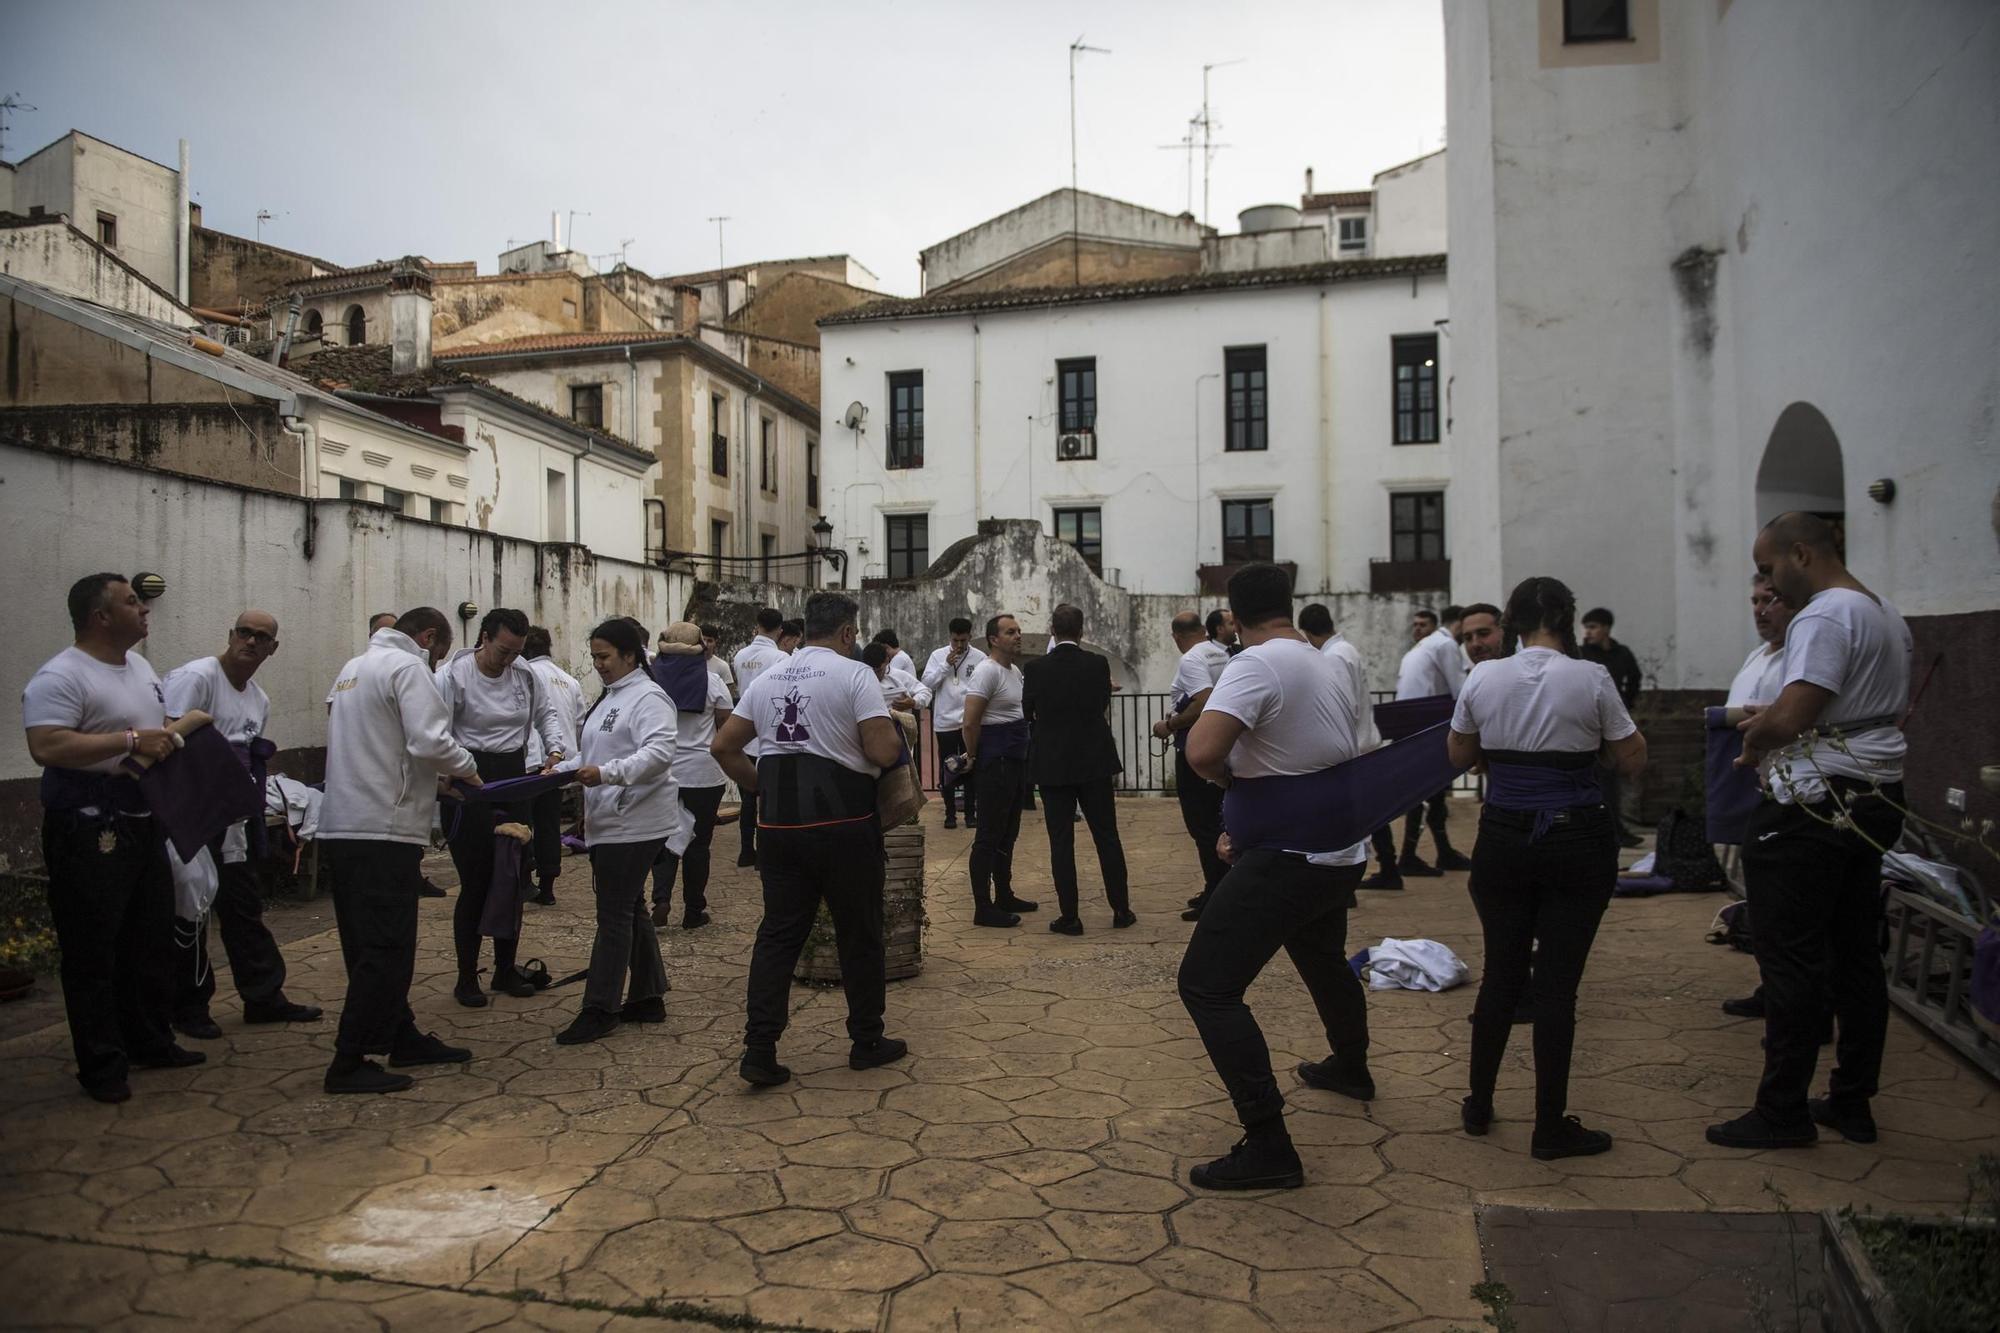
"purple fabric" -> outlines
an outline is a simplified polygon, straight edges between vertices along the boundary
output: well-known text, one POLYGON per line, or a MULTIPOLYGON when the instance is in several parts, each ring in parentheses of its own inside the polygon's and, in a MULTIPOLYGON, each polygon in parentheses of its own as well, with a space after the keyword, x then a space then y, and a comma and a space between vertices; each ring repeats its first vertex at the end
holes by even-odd
POLYGON ((706 706, 708 698, 708 671, 705 660, 700 654, 663 654, 654 656, 650 664, 651 675, 673 701, 678 711, 699 712, 706 706))
POLYGON ((1744 841, 1750 818, 1763 797, 1755 770, 1735 767, 1742 752, 1742 734, 1725 720, 1723 708, 1707 708, 1705 712, 1706 730, 1706 831, 1709 843, 1739 845, 1744 841))
MULTIPOLYGON (((199 850, 240 820, 262 817, 266 800, 261 786, 254 781, 234 748, 213 726, 202 726, 186 734, 182 747, 136 775, 144 798, 183 862, 192 861, 199 850)), ((128 759, 127 767, 137 769, 128 759)))
POLYGON ((526 864, 527 846, 517 838, 496 833, 492 877, 480 920, 480 933, 496 939, 517 939, 520 934, 524 905, 537 891, 526 864))
POLYGON ((453 789, 466 801, 492 803, 510 803, 532 799, 546 792, 569 785, 575 781, 575 771, 561 771, 548 774, 529 774, 514 778, 499 779, 475 787, 460 781, 453 781, 453 789))
POLYGON ((1557 812, 1577 806, 1600 804, 1604 798, 1594 770, 1512 763, 1489 760, 1487 804, 1498 809, 1535 813, 1537 817, 1529 839, 1531 843, 1547 834, 1557 812))
POLYGON ((1455 702, 1451 695, 1443 694, 1419 698, 1374 704, 1373 713, 1377 728, 1385 741, 1399 740, 1414 735, 1440 723, 1448 722, 1454 710, 1455 702))
POLYGON ((1989 1023, 2000 1024, 2000 931, 1990 924, 1983 927, 1975 943, 1971 973, 1971 1002, 1975 1011, 1989 1023))
POLYGON ((1441 722, 1395 744, 1388 745, 1325 770, 1301 775, 1258 778, 1233 777, 1224 797, 1224 826, 1237 852, 1261 847, 1308 853, 1333 852, 1349 848, 1448 787, 1461 770, 1453 766, 1446 751, 1447 725, 1441 722))
POLYGON ((1676 881, 1666 876, 1621 876, 1616 879, 1613 893, 1615 897, 1637 897, 1650 896, 1675 891, 1677 887, 1676 881))
POLYGON ((1011 722, 985 724, 980 728, 978 757, 981 761, 1024 756, 1027 752, 1030 736, 1030 725, 1025 719, 1011 722))
MULTIPOLYGON (((1177 714, 1186 708, 1191 696, 1175 693, 1171 699, 1170 714, 1177 714)), ((1191 728, 1172 733, 1171 744, 1173 749, 1184 752, 1186 745, 1188 732, 1191 728)))

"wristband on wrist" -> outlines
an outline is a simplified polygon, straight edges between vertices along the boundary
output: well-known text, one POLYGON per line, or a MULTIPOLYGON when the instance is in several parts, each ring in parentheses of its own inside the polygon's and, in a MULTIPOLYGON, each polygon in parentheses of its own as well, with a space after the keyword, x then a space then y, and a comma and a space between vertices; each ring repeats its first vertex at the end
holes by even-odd
POLYGON ((130 756, 136 752, 138 738, 136 730, 127 727, 125 732, 126 744, 125 755, 130 756))

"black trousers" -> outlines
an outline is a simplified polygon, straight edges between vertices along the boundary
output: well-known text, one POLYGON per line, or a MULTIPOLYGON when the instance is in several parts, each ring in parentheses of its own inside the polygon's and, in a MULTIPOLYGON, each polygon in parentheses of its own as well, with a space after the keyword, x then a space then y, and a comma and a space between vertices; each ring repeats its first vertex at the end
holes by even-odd
POLYGON ((1201 778, 1187 762, 1183 751, 1175 749, 1176 793, 1185 828, 1196 846, 1203 877, 1202 898, 1209 898, 1230 867, 1220 857, 1216 849, 1222 829, 1223 789, 1201 778))
POLYGON ((678 856, 663 847, 652 871, 652 902, 656 905, 670 903, 677 874, 684 870, 684 917, 706 911, 706 891, 711 869, 711 845, 719 808, 725 789, 723 785, 701 788, 678 788, 680 801, 694 818, 694 830, 686 851, 678 856))
MULTIPOLYGON (((442 821, 447 831, 447 844, 460 881, 452 920, 460 984, 470 984, 476 981, 481 950, 481 923, 495 868, 495 826, 507 822, 528 822, 532 815, 527 804, 446 801, 442 821)), ((472 752, 482 781, 492 781, 525 775, 524 752, 472 752)), ((512 972, 517 955, 518 939, 493 938, 495 977, 512 972)))
MULTIPOLYGON (((976 780, 946 776, 940 782, 939 791, 943 801, 947 818, 955 818, 955 800, 962 791, 965 817, 969 819, 976 817, 976 780)), ((944 773, 944 760, 964 753, 962 731, 934 731, 940 775, 944 773)))
MULTIPOLYGON (((209 912, 218 928, 231 970, 234 987, 247 1009, 284 1002, 286 967, 281 951, 263 920, 262 888, 256 868, 250 862, 222 863, 219 844, 209 848, 218 865, 218 892, 209 912)), ((178 1021, 208 1017, 210 1003, 217 990, 208 943, 208 923, 177 920, 173 966, 175 990, 173 1014, 178 1021)))
POLYGON ((417 1035, 408 999, 415 964, 422 847, 412 843, 368 840, 328 839, 319 850, 332 880, 335 915, 348 985, 336 1039, 336 1054, 350 1057, 389 1053, 395 1045, 417 1035))
POLYGON ((635 1002, 663 997, 667 980, 656 929, 645 907, 647 871, 657 862, 663 839, 629 843, 599 844, 589 848, 596 913, 596 928, 583 995, 583 1007, 617 1015, 621 1006, 621 992, 626 1001, 635 1002))
POLYGON ((1393 828, 1393 825, 1385 825, 1370 836, 1375 855, 1384 872, 1393 875, 1398 873, 1398 856, 1393 828))
POLYGON ((1078 912, 1078 883, 1075 862, 1075 815, 1080 807, 1095 846, 1108 903, 1116 913, 1129 910, 1127 867, 1117 825, 1113 780, 1107 777, 1094 782, 1075 785, 1043 785, 1041 789, 1043 811, 1050 845, 1052 875, 1062 916, 1075 917, 1078 912))
POLYGON ((1474 1008, 1470 1060, 1470 1091, 1475 1099, 1490 1104, 1516 1010, 1532 984, 1537 1125, 1553 1128, 1564 1117, 1574 1037, 1576 995, 1594 938, 1616 882, 1618 850, 1608 812, 1601 807, 1577 807, 1539 839, 1531 841, 1534 815, 1487 806, 1472 855, 1469 888, 1484 934, 1484 974, 1474 1008))
POLYGON ((847 1032, 854 1043, 873 1041, 882 1035, 885 1000, 884 886, 885 857, 880 826, 873 820, 808 829, 762 829, 759 865, 765 908, 753 946, 748 983, 745 1047, 773 1051, 789 1022, 788 999, 796 962, 823 900, 832 919, 848 1011, 847 1032))
POLYGON ((756 791, 744 791, 740 791, 740 812, 738 817, 741 845, 739 860, 754 858, 758 849, 758 834, 757 821, 758 799, 756 791))
POLYGON ((1441 851, 1449 846, 1447 830, 1449 787, 1429 797, 1424 805, 1420 805, 1407 814, 1404 821, 1403 854, 1409 856, 1416 855, 1421 827, 1427 825, 1431 831, 1436 848, 1441 851))
POLYGON ((1614 769, 1606 765, 1599 767, 1596 771, 1604 802, 1610 813, 1614 836, 1622 842, 1628 832, 1624 820, 1622 806, 1623 777, 1614 769))
POLYGON ((537 881, 544 888, 549 887, 560 874, 562 859, 562 789, 542 793, 530 803, 530 822, 533 833, 532 849, 537 881))
POLYGON ((60 979, 80 1084, 93 1091, 125 1082, 132 1057, 154 1055, 174 1044, 170 1030, 173 888, 162 832, 151 818, 103 818, 64 811, 45 811, 41 844, 49 877, 48 900, 61 955, 60 979))
POLYGON ((1881 788, 1888 798, 1850 788, 1807 808, 1764 800, 1752 815, 1741 850, 1753 930, 1753 943, 1766 1003, 1766 1053, 1755 1107, 1773 1123, 1790 1127, 1808 1121, 1807 1101, 1830 1002, 1837 1025, 1836 1063, 1829 1080, 1829 1098, 1844 1105, 1864 1105, 1877 1092, 1888 1014, 1888 997, 1880 950, 1882 918, 1880 847, 1892 847, 1902 828, 1903 785, 1896 783, 1881 788), (1832 827, 1843 803, 1854 829, 1832 827))
POLYGON ((975 907, 990 908, 996 899, 1012 898, 1011 864, 1014 846, 1018 836, 1026 790, 1025 764, 1020 757, 981 759, 973 770, 973 785, 978 793, 978 803, 984 811, 970 851, 969 867, 975 907))
POLYGON ((1346 960, 1347 917, 1364 866, 1319 867, 1299 856, 1265 848, 1241 853, 1198 919, 1179 969, 1179 994, 1245 1128, 1281 1117, 1285 1101, 1274 1078, 1264 1036, 1243 995, 1281 947, 1288 954, 1311 995, 1334 1054, 1347 1060, 1363 1060, 1369 1043, 1365 992, 1346 960))

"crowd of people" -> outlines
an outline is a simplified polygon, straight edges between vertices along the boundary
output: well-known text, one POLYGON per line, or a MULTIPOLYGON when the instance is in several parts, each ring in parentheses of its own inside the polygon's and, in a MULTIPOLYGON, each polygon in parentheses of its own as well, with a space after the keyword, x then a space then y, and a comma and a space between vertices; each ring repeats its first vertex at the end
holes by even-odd
MULTIPOLYGON (((1084 934, 1074 830, 1089 829, 1112 929, 1135 924, 1114 791, 1122 760, 1107 714, 1117 682, 1070 604, 1049 614, 1045 652, 1026 656, 1017 616, 958 617, 919 673, 891 628, 864 642, 854 599, 819 591, 796 620, 766 607, 749 642, 725 661, 715 627, 606 619, 587 638, 595 693, 552 662, 550 635, 513 609, 488 612, 473 644, 454 653, 451 621, 429 606, 372 619, 367 649, 335 673, 319 834, 348 980, 326 1092, 381 1094, 409 1086, 408 1066, 469 1061, 472 1052, 419 1029, 410 1004, 424 853, 440 823, 460 882, 452 920, 460 1005, 533 995, 552 978, 519 960, 525 904, 555 901, 566 786, 579 786, 597 923, 577 1014, 555 1040, 573 1045, 664 1018, 669 984, 659 940, 679 884, 683 930, 705 927, 712 842, 727 785, 739 792, 740 865, 756 869, 764 903, 749 962, 740 1076, 753 1086, 781 1085, 791 976, 822 903, 834 924, 855 1070, 901 1060, 908 1046, 884 1030, 883 843, 877 781, 913 759, 903 719, 931 710, 946 828, 967 824, 973 929, 1016 929, 1040 904, 1020 894, 1013 852, 1036 795, 1048 840, 1053 934, 1084 934)), ((1179 994, 1244 1128, 1240 1143, 1190 1176, 1205 1189, 1275 1188, 1304 1182, 1267 1045, 1244 995, 1282 948, 1316 1005, 1329 1053, 1295 1070, 1303 1086, 1364 1101, 1374 1096, 1366 993, 1345 953, 1355 893, 1462 869, 1486 942, 1460 1120, 1468 1135, 1490 1130, 1499 1068, 1513 1025, 1533 1022, 1533 1155, 1551 1159, 1609 1151, 1612 1137, 1567 1113, 1577 991, 1619 871, 1618 782, 1644 770, 1647 746, 1630 713, 1638 669, 1601 608, 1578 617, 1573 593, 1556 578, 1528 578, 1505 601, 1418 612, 1397 671, 1397 704, 1431 719, 1385 742, 1364 659, 1320 603, 1295 611, 1289 574, 1255 563, 1231 576, 1225 610, 1175 616, 1172 703, 1152 734, 1172 747, 1176 794, 1192 849, 1179 994), (1468 857, 1452 846, 1444 791, 1470 769, 1486 775, 1477 839, 1468 857)), ((1708 1130, 1713 1142, 1750 1149, 1812 1142, 1819 1124, 1867 1142, 1887 997, 1873 946, 1881 849, 1897 837, 1909 636, 1897 614, 1847 573, 1825 521, 1790 513, 1759 534, 1752 608, 1761 639, 1729 692, 1744 711, 1744 756, 1768 789, 1743 850, 1763 987, 1726 1008, 1767 1022, 1765 1073, 1749 1113, 1708 1130), (1808 1095, 1829 1012, 1840 1037, 1828 1096, 1808 1095)), ((141 654, 148 609, 125 578, 107 573, 78 581, 68 597, 76 642, 41 667, 23 693, 29 750, 43 767, 44 845, 79 1082, 99 1101, 125 1101, 130 1070, 201 1063, 176 1037, 215 1038, 205 920, 174 922, 173 861, 133 772, 182 744, 168 720, 203 712, 261 779, 270 702, 251 677, 280 648, 277 619, 254 609, 239 615, 222 648, 159 679, 141 654)), ((247 1023, 312 1023, 321 1012, 286 997, 284 959, 262 920, 255 865, 263 821, 251 818, 210 844, 222 876, 213 906, 247 1023)))

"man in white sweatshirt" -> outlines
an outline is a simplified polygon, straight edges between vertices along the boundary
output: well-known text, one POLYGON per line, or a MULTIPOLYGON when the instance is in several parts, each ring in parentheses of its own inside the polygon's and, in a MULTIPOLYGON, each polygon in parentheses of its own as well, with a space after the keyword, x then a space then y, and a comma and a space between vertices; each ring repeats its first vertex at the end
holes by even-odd
POLYGON ((386 1070, 366 1057, 386 1054, 394 1067, 467 1061, 472 1053, 417 1031, 408 998, 415 962, 418 893, 439 776, 479 785, 474 756, 451 737, 449 714, 432 678, 433 665, 451 649, 452 629, 442 611, 420 606, 372 636, 367 651, 347 663, 337 677, 329 713, 328 752, 320 831, 321 851, 331 872, 336 920, 349 982, 334 1054, 323 1083, 327 1093, 383 1093, 410 1087, 410 1077, 386 1070))
MULTIPOLYGON (((785 621, 780 610, 765 606, 756 615, 757 632, 746 646, 736 653, 732 667, 737 686, 736 697, 740 700, 762 672, 786 662, 789 650, 779 646, 785 621)), ((740 790, 740 812, 738 816, 741 837, 738 867, 757 866, 757 814, 758 792, 752 787, 740 790)), ((746 752, 753 763, 761 754, 761 743, 753 737, 746 752)))

